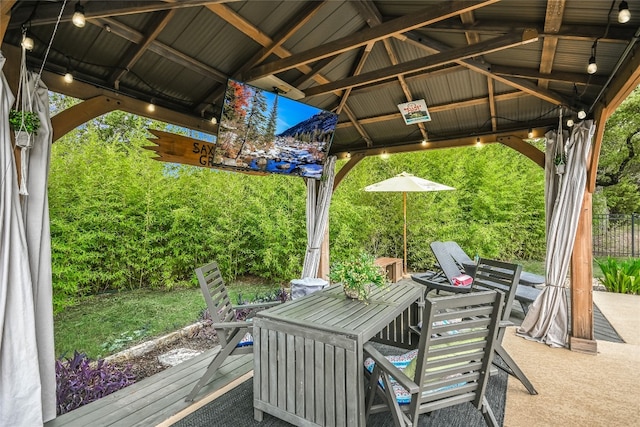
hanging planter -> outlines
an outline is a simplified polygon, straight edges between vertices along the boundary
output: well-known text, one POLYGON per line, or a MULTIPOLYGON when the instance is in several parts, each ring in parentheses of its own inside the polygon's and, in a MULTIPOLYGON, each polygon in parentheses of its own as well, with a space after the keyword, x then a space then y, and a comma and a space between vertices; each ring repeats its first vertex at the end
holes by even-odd
POLYGON ((20 147, 32 147, 32 136, 37 135, 40 124, 40 120, 36 112, 28 111, 20 111, 12 109, 9 115, 9 123, 12 130, 14 130, 15 134, 16 145, 20 147))
POLYGON ((554 160, 556 174, 562 174, 565 172, 566 162, 566 156, 563 154, 557 154, 554 160))

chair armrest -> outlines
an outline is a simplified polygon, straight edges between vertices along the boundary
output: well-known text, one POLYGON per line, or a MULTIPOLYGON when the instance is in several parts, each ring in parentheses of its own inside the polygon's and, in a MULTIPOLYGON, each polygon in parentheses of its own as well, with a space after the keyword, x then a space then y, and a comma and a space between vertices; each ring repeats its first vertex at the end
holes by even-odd
POLYGON ((241 329, 248 329, 246 330, 252 329, 252 325, 253 326, 251 322, 220 322, 218 323, 212 323, 212 327, 216 329, 232 329, 236 328, 241 329))
POLYGON ((237 305, 232 305, 233 309, 247 309, 252 310, 271 307, 281 304, 283 304, 279 301, 275 301, 271 302, 268 302, 251 304, 237 305))
POLYGON ((411 394, 415 394, 419 391, 419 387, 412 379, 407 376, 387 359, 370 343, 366 343, 363 348, 365 352, 375 361, 376 366, 389 374, 404 388, 411 394))

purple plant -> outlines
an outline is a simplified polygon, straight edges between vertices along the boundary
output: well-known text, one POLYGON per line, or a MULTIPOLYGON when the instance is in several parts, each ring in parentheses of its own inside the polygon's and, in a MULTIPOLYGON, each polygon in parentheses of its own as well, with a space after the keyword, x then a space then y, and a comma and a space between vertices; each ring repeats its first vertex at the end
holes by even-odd
POLYGON ((78 408, 84 405, 99 399, 116 391, 135 383, 135 377, 132 373, 130 364, 123 369, 106 362, 101 358, 95 363, 83 353, 75 351, 73 358, 61 359, 56 360, 56 382, 57 416, 78 408))

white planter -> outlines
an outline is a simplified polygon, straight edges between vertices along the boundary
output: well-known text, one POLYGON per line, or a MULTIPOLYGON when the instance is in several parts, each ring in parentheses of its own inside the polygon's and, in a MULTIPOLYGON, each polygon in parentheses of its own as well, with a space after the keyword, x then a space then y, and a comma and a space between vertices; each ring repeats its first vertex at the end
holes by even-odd
POLYGON ((22 148, 26 147, 28 148, 32 147, 32 134, 25 131, 15 131, 15 141, 17 146, 22 148))
POLYGON ((555 166, 556 174, 563 174, 565 171, 565 164, 559 164, 555 166))

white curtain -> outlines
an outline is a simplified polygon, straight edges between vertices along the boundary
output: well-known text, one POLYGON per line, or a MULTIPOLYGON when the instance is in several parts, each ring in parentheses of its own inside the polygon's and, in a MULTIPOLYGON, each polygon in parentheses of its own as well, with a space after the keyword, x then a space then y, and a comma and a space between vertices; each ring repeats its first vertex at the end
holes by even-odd
MULTIPOLYGON (((0 121, 0 153, 2 193, 0 197, 0 363, 0 426, 36 426, 55 417, 55 361, 53 341, 53 330, 50 241, 47 193, 47 179, 50 148, 52 137, 49 112, 47 87, 40 85, 35 91, 34 111, 38 112, 42 125, 34 142, 34 147, 26 153, 29 172, 27 179, 30 196, 21 204, 18 192, 17 173, 8 123, 8 114, 14 100, 2 71, 0 75, 0 121)), ((32 89, 36 79, 32 73, 28 78, 32 89)), ((0 52, 0 71, 4 67, 5 59, 0 52)))
POLYGON ((588 159, 595 130, 594 122, 590 120, 578 123, 572 127, 570 136, 565 140, 565 136, 554 131, 546 134, 545 194, 547 229, 547 250, 545 264, 547 284, 530 309, 522 324, 517 330, 517 334, 523 337, 545 343, 553 347, 563 347, 567 345, 568 329, 568 308, 564 283, 568 272, 586 184, 588 159), (566 152, 565 173, 556 174, 554 160, 556 154, 566 152))
POLYGON ((316 278, 317 276, 321 253, 321 246, 328 221, 329 208, 333 191, 333 186, 335 175, 335 168, 336 156, 329 156, 325 162, 323 175, 318 188, 316 186, 317 181, 313 179, 307 179, 307 201, 306 208, 307 240, 308 240, 303 267, 302 278, 316 278))

